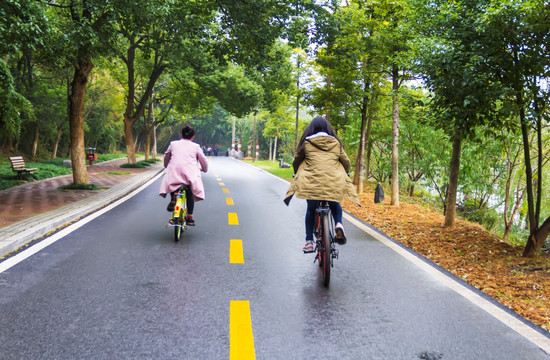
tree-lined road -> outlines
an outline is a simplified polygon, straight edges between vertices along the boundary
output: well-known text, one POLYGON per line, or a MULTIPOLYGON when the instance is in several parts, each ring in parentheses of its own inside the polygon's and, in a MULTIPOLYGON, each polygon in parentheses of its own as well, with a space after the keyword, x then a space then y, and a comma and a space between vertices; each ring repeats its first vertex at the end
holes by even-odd
POLYGON ((548 355, 534 343, 475 305, 379 241, 346 221, 348 244, 340 247, 340 259, 335 261, 330 288, 322 287, 319 268, 311 255, 300 252, 304 236, 305 201, 295 198, 288 208, 281 202, 288 184, 258 169, 228 158, 211 158, 210 170, 204 177, 207 200, 196 204, 196 226, 185 232, 180 243, 173 242, 173 230, 164 228, 169 216, 165 209, 168 201, 158 196, 160 178, 135 196, 25 260, 0 274, 0 359, 222 359, 254 356, 259 359, 310 359, 322 357, 353 359, 548 359, 548 355))

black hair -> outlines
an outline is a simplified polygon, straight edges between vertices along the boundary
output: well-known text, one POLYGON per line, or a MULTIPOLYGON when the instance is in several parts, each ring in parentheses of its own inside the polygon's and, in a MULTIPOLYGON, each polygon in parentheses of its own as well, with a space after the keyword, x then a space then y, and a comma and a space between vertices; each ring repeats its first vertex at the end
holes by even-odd
POLYGON ((296 152, 303 150, 305 146, 305 142, 306 138, 312 135, 320 132, 324 132, 329 135, 334 137, 340 142, 334 130, 327 119, 323 117, 315 117, 305 129, 299 142, 297 147, 296 152))
POLYGON ((193 127, 191 125, 187 125, 182 128, 181 133, 183 139, 187 139, 187 140, 191 139, 195 135, 195 131, 193 127))

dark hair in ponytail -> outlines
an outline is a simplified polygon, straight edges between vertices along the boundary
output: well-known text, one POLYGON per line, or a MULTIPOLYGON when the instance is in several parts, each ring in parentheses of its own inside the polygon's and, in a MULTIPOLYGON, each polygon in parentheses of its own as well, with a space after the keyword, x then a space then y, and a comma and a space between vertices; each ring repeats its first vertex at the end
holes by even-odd
POLYGON ((182 138, 185 139, 189 140, 190 139, 195 135, 195 131, 193 127, 191 125, 187 125, 185 126, 184 126, 181 132, 182 138))

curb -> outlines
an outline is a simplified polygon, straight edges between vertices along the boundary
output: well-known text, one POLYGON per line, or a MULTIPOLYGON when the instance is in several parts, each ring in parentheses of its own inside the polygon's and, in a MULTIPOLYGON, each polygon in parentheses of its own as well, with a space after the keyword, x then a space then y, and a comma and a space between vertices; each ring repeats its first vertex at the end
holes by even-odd
POLYGON ((88 198, 24 220, 7 226, 0 229, 0 260, 11 253, 24 246, 32 242, 59 230, 73 222, 98 210, 128 194, 164 170, 164 166, 156 166, 148 170, 95 195, 88 198))

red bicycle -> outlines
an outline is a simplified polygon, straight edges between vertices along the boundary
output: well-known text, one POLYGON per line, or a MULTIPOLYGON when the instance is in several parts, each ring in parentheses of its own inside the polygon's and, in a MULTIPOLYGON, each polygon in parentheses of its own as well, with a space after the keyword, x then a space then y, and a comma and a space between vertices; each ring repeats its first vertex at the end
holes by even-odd
POLYGON ((317 254, 314 261, 318 261, 319 265, 322 269, 324 287, 329 287, 331 270, 333 266, 333 259, 338 258, 339 252, 334 243, 335 235, 334 220, 327 201, 320 201, 315 213, 315 219, 314 234, 316 238, 316 246, 315 250, 317 254))

